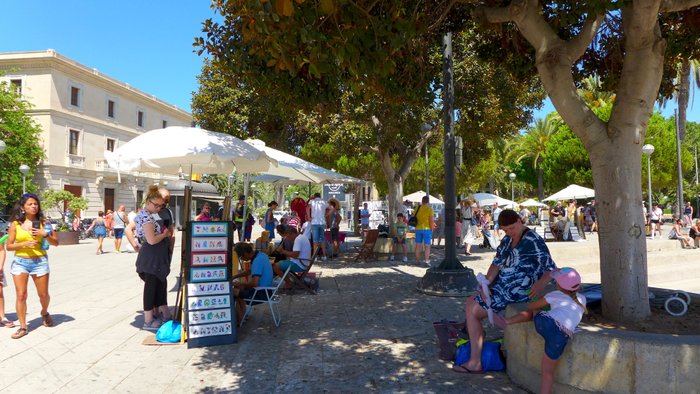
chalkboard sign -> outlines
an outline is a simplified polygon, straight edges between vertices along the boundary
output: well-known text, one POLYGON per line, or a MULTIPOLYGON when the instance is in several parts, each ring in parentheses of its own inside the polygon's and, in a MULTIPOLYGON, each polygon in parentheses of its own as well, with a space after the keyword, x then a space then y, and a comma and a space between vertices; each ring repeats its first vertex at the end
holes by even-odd
POLYGON ((232 222, 187 222, 188 230, 185 243, 186 251, 186 287, 185 310, 188 348, 237 343, 237 338, 234 299, 230 280, 231 276, 229 262, 232 254, 233 232, 234 226, 232 222))

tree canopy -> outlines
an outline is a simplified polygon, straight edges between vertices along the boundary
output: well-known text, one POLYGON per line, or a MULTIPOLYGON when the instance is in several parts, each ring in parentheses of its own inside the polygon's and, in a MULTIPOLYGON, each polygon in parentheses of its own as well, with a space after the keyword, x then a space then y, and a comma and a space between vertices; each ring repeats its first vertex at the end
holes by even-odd
POLYGON ((12 86, 5 82, 0 82, 0 140, 5 142, 6 148, 0 155, 0 172, 2 179, 0 183, 0 209, 6 212, 13 204, 17 202, 22 194, 22 175, 17 168, 24 163, 31 169, 27 175, 27 190, 33 192, 37 191, 36 186, 32 184, 31 180, 39 162, 45 156, 40 143, 40 136, 41 130, 31 117, 27 115, 30 105, 18 95, 12 86))

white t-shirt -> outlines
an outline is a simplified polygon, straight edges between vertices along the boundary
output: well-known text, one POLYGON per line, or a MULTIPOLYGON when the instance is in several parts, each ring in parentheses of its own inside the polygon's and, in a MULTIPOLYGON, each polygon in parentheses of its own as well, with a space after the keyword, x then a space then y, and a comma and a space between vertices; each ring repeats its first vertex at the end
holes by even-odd
POLYGON ((113 220, 113 228, 116 229, 124 229, 126 226, 126 220, 128 217, 125 212, 121 211, 117 211, 114 215, 113 220))
POLYGON ((310 242, 308 238, 302 234, 300 234, 294 239, 293 250, 295 252, 299 251, 299 256, 296 258, 291 258, 290 260, 297 264, 300 268, 305 269, 310 262, 311 254, 311 246, 310 242))
MULTIPOLYGON (((561 329, 571 336, 577 326, 580 322, 584 313, 584 309, 569 296, 558 290, 546 294, 544 297, 551 307, 550 311, 544 313, 553 319, 561 329)), ((582 305, 586 305, 586 298, 584 295, 577 293, 577 298, 582 305)))
POLYGON ((660 220, 663 215, 663 212, 660 207, 659 209, 658 207, 654 209, 652 209, 650 217, 651 220, 660 220))
POLYGON ((311 217, 311 225, 326 225, 325 215, 325 211, 328 206, 327 202, 319 198, 315 198, 309 202, 312 219, 311 217))

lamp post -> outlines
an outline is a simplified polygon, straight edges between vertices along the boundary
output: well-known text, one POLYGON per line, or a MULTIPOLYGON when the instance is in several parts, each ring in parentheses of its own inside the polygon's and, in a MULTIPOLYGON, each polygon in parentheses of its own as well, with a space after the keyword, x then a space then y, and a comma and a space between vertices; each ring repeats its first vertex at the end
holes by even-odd
POLYGON ((19 170, 22 174, 23 178, 23 193, 26 193, 26 176, 30 169, 28 165, 23 164, 19 166, 19 170))
MULTIPOLYGON (((426 195, 430 195, 429 188, 429 168, 428 143, 426 138, 425 147, 425 169, 426 195)), ((429 132, 432 128, 433 127, 429 124, 424 124, 421 126, 421 130, 424 134, 425 133, 429 132)))
POLYGON ((647 162, 648 184, 648 204, 647 212, 651 213, 652 205, 652 199, 651 184, 650 161, 650 156, 655 150, 654 146, 650 144, 647 144, 642 147, 643 154, 647 156, 647 162))
POLYGON ((511 201, 514 201, 514 181, 516 178, 516 174, 512 173, 509 174, 509 178, 511 181, 511 201))

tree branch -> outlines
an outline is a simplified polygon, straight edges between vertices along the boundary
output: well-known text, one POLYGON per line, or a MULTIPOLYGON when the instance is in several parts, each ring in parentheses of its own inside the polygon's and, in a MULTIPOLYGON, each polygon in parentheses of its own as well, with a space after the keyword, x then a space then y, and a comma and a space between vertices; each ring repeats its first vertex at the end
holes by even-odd
POLYGON ((428 28, 428 32, 430 32, 439 27, 452 9, 458 0, 451 0, 448 6, 444 8, 443 12, 442 13, 438 19, 428 28))
POLYGON ((514 0, 506 7, 487 7, 479 8, 478 11, 489 23, 496 23, 515 22, 519 30, 525 39, 539 52, 560 44, 563 42, 552 28, 548 24, 541 13, 541 7, 538 0, 514 0))
POLYGON ((668 12, 676 12, 686 10, 693 7, 700 6, 700 0, 663 0, 660 7, 659 12, 665 13, 668 12))
POLYGON ((567 49, 571 56, 574 62, 582 56, 596 35, 605 18, 604 14, 594 16, 592 14, 586 21, 579 34, 567 43, 567 49))

